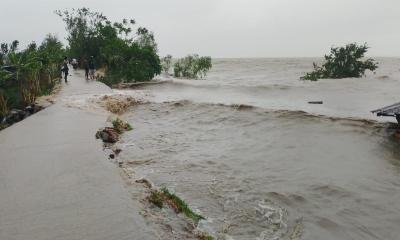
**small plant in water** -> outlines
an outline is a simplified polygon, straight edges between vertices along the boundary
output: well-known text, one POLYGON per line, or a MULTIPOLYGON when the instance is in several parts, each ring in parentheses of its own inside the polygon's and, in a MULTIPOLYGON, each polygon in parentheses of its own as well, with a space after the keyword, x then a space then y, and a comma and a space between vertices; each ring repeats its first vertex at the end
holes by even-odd
POLYGON ((357 45, 356 43, 352 43, 340 48, 331 48, 330 54, 325 56, 325 63, 321 67, 314 63, 314 71, 306 74, 306 75, 300 78, 303 80, 307 80, 316 81, 319 79, 325 79, 329 78, 333 79, 346 78, 359 78, 365 75, 365 71, 368 70, 372 71, 376 70, 378 66, 374 59, 364 59, 364 56, 368 49, 367 44, 361 45, 357 45))
POLYGON ((203 219, 205 219, 204 217, 192 211, 187 204, 187 203, 180 198, 174 194, 169 192, 170 191, 166 188, 162 188, 161 190, 169 204, 173 206, 170 206, 177 210, 176 211, 184 213, 187 217, 197 222, 203 219))
POLYGON ((168 204, 171 208, 175 210, 176 213, 182 213, 187 217, 193 220, 197 223, 199 221, 206 218, 194 212, 189 207, 186 202, 174 194, 169 192, 168 188, 163 188, 159 191, 152 191, 149 197, 148 198, 149 202, 150 202, 159 207, 162 208, 164 204, 164 202, 168 204))
POLYGON ((174 65, 174 76, 177 77, 182 77, 192 79, 202 78, 206 76, 207 72, 212 68, 212 62, 211 57, 200 57, 199 55, 195 54, 193 55, 189 55, 184 58, 180 59, 177 60, 174 65))
POLYGON ((152 191, 149 197, 148 198, 149 202, 155 205, 160 208, 163 208, 164 198, 162 193, 158 191, 152 191))
POLYGON ((197 239, 202 240, 214 240, 214 238, 213 237, 206 234, 203 234, 197 237, 199 238, 197 239))
POLYGON ((112 124, 115 130, 120 134, 124 132, 125 131, 131 131, 133 129, 129 123, 125 122, 118 118, 116 118, 116 119, 112 121, 112 124))

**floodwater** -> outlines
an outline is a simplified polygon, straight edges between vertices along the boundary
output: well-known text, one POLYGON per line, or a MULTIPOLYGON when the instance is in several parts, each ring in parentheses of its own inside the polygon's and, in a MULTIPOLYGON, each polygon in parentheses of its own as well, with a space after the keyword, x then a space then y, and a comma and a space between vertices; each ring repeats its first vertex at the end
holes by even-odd
POLYGON ((392 134, 397 130, 391 118, 379 119, 370 114, 371 110, 400 101, 400 59, 379 59, 380 68, 376 73, 360 79, 322 80, 315 82, 300 81, 299 77, 312 68, 313 59, 226 59, 214 61, 214 68, 205 80, 175 80, 171 83, 142 88, 131 93, 146 96, 148 103, 134 107, 124 117, 135 129, 123 136, 124 149, 121 159, 142 164, 133 164, 136 173, 150 180, 158 186, 167 186, 208 219, 200 222, 199 228, 209 232, 219 239, 322 239, 326 240, 349 239, 365 240, 370 239, 396 240, 400 235, 400 144, 392 134), (310 105, 307 101, 323 101, 322 105, 310 105))

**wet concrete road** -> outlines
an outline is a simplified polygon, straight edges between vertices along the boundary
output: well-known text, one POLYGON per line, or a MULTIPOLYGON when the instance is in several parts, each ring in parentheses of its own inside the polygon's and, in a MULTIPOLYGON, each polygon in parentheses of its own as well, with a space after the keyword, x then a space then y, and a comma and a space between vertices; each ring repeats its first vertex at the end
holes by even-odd
MULTIPOLYGON (((73 108, 68 108, 60 100, 54 105, 0 132, 0 240, 29 239, 41 240, 84 239, 88 240, 101 239, 155 239, 153 232, 146 227, 143 219, 139 214, 140 210, 129 197, 116 168, 106 158, 101 150, 101 143, 94 138, 95 131, 105 123, 107 116, 100 113, 89 113, 73 108)), ((106 93, 111 91, 108 87, 96 82, 86 83, 81 72, 73 72, 69 84, 64 86, 59 98, 63 98, 73 95, 92 93, 106 93)))

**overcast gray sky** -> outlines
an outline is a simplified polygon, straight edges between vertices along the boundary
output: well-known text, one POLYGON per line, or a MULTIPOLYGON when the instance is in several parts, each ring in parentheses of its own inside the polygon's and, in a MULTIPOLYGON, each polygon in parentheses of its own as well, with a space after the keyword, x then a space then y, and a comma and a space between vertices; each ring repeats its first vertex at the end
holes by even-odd
POLYGON ((55 33, 61 38, 66 38, 63 22, 52 12, 57 9, 86 7, 102 12, 112 20, 119 20, 123 18, 135 18, 139 26, 144 26, 154 31, 161 55, 169 53, 177 57, 192 53, 217 57, 303 57, 321 56, 329 51, 330 46, 336 46, 352 42, 367 42, 371 47, 369 56, 400 56, 400 0, 106 0, 0 0, 0 42, 18 39, 24 44, 33 40, 40 42, 47 33, 55 33))

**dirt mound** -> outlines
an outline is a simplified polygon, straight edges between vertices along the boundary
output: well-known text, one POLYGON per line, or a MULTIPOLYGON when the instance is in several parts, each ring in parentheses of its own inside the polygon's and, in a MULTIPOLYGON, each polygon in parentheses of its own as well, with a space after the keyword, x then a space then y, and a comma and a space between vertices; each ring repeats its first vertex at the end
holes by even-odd
POLYGON ((119 95, 107 96, 102 97, 100 100, 99 104, 108 111, 115 114, 120 114, 118 115, 125 113, 129 108, 130 107, 141 103, 140 101, 133 98, 134 97, 119 95))

